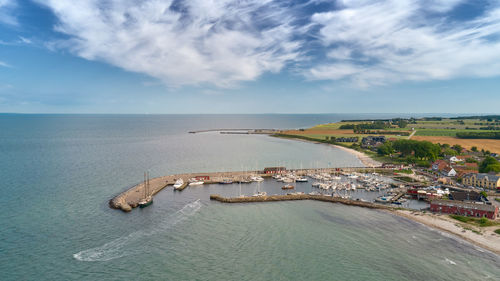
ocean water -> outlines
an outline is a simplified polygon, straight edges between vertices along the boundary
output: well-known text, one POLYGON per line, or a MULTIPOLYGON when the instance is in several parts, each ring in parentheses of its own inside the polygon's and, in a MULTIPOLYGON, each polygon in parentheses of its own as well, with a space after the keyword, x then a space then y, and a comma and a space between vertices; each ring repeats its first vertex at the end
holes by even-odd
MULTIPOLYGON (((142 180, 143 171, 149 170, 152 176, 193 171, 245 170, 277 165, 292 167, 360 166, 359 160, 346 152, 327 146, 255 135, 187 134, 191 130, 218 128, 299 128, 343 119, 373 118, 373 115, 0 115, 0 280, 330 280, 498 280, 500 258, 496 255, 408 220, 377 211, 320 202, 289 202, 227 205, 209 201, 209 194, 237 195, 241 192, 238 185, 189 188, 177 194, 168 188, 158 194, 150 207, 126 213, 110 209, 106 203, 111 197, 142 180)), ((251 184, 240 187, 244 194, 253 194, 258 186, 251 184)), ((272 191, 272 184, 265 182, 260 188, 272 191)))

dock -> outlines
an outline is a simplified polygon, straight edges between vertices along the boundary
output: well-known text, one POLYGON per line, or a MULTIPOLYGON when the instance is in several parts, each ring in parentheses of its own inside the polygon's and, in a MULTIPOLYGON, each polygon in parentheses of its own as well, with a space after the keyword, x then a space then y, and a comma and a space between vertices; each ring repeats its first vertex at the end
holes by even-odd
POLYGON ((236 129, 233 128, 229 129, 208 129, 202 130, 190 131, 187 133, 194 134, 212 132, 219 132, 222 134, 264 134, 268 135, 271 134, 275 134, 280 132, 283 130, 273 129, 247 129, 241 128, 243 129, 236 129))
POLYGON ((267 202, 285 201, 306 200, 313 200, 326 202, 337 203, 348 205, 374 209, 390 209, 392 208, 387 206, 368 202, 360 201, 348 199, 333 196, 304 194, 274 195, 266 196, 256 196, 234 197, 223 197, 214 193, 213 195, 210 195, 210 199, 223 203, 244 203, 267 202))
POLYGON ((397 201, 407 193, 403 192, 399 192, 398 194, 391 198, 390 202, 392 203, 397 201))

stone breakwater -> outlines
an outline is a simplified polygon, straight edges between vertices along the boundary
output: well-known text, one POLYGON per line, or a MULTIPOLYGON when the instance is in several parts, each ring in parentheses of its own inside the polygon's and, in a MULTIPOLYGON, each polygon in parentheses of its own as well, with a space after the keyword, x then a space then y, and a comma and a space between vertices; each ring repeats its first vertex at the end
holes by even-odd
MULTIPOLYGON (((177 179, 182 179, 187 182, 192 178, 199 177, 209 177, 209 180, 204 180, 204 184, 210 184, 217 183, 223 179, 230 179, 236 181, 244 177, 248 177, 250 174, 257 175, 261 173, 257 171, 247 171, 243 172, 225 172, 203 173, 191 173, 171 175, 150 179, 150 192, 152 196, 164 189, 165 187, 173 185, 177 179)), ((143 182, 142 182, 128 189, 109 200, 109 206, 115 209, 119 209, 126 212, 130 212, 134 208, 138 206, 138 202, 144 197, 144 190, 145 186, 143 182)), ((260 176, 266 176, 265 174, 260 176)))
POLYGON ((373 203, 347 199, 336 197, 321 195, 300 194, 292 195, 278 195, 262 196, 240 197, 234 197, 230 198, 221 196, 216 194, 212 194, 214 195, 210 195, 210 199, 224 203, 243 203, 266 202, 286 201, 301 200, 313 200, 326 202, 339 203, 346 205, 356 206, 375 209, 379 209, 392 210, 393 208, 383 205, 373 203))

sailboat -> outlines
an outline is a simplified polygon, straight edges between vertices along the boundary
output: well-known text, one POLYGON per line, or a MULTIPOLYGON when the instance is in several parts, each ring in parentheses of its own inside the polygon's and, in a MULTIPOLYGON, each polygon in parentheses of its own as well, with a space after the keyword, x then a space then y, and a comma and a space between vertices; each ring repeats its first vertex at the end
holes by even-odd
POLYGON ((144 174, 144 198, 140 201, 138 202, 138 206, 141 208, 147 207, 153 203, 153 199, 151 193, 150 195, 149 176, 149 171, 147 174, 147 180, 146 177, 146 171, 144 174))
POLYGON ((267 193, 263 191, 262 193, 260 190, 260 181, 258 181, 257 184, 257 193, 256 193, 253 195, 251 196, 255 197, 262 196, 266 196, 267 194, 267 193))

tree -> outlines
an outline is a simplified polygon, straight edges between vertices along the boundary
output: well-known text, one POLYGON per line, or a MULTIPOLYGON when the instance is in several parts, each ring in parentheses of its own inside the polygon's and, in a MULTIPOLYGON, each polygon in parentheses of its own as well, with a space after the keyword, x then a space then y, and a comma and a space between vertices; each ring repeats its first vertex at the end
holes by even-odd
POLYGON ((480 194, 481 195, 485 198, 487 198, 488 194, 484 191, 481 191, 480 194))
POLYGON ((449 149, 450 147, 450 145, 445 143, 446 144, 442 144, 441 147, 444 149, 449 149))
POLYGON ((408 124, 408 122, 406 120, 402 119, 400 119, 398 123, 399 128, 405 128, 408 124))
POLYGON ((489 156, 487 156, 481 163, 479 166, 479 172, 481 173, 496 172, 496 173, 500 172, 500 162, 493 157, 489 156))
POLYGON ((461 145, 456 144, 454 145, 453 145, 452 149, 454 150, 459 154, 461 153, 462 149, 463 149, 461 145))
POLYGON ((443 155, 450 156, 456 156, 457 154, 457 152, 455 150, 451 149, 446 149, 443 151, 443 155))
POLYGON ((472 146, 471 149, 471 151, 475 152, 479 151, 478 150, 476 146, 472 146))
POLYGON ((394 153, 394 149, 392 145, 392 142, 385 142, 385 143, 379 146, 377 150, 377 153, 380 155, 389 155, 393 153, 394 153))

